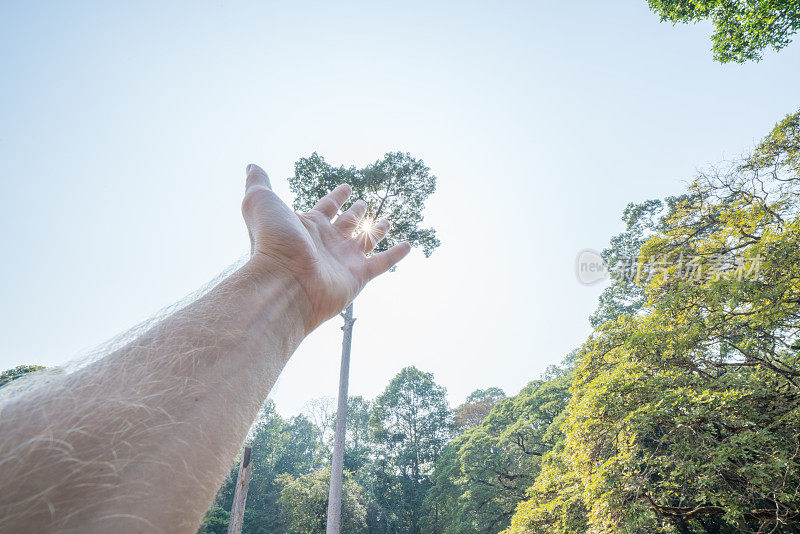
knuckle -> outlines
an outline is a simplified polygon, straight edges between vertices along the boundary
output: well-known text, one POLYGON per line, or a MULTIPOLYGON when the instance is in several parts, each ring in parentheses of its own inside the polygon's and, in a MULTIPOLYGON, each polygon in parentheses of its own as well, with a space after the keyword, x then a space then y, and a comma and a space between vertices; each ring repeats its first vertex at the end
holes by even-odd
POLYGON ((321 198, 317 203, 311 211, 321 212, 325 212, 330 210, 332 202, 329 198, 321 198))
POLYGON ((332 198, 329 197, 323 200, 322 205, 325 211, 334 213, 338 210, 339 204, 332 198))
POLYGON ((352 226, 356 223, 357 219, 356 215, 350 212, 345 212, 337 219, 340 223, 348 226, 352 226))
POLYGON ((307 213, 306 215, 309 220, 317 224, 320 224, 327 221, 326 216, 322 212, 317 209, 314 209, 307 213))

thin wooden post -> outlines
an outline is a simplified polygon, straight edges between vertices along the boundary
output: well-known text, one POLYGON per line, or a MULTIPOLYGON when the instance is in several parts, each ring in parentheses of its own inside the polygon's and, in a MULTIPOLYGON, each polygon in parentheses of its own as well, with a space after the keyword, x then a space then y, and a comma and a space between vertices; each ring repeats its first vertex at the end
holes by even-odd
POLYGON ((345 439, 350 356, 353 325, 355 321, 353 317, 353 304, 351 303, 346 309, 343 315, 344 320, 342 353, 338 397, 337 416, 335 432, 327 514, 326 534, 339 534, 341 526, 341 519, 343 472, 343 462, 345 439))
POLYGON ((243 452, 238 473, 233 502, 231 510, 227 534, 241 534, 246 500, 252 468, 251 457, 251 446, 246 446, 243 452))

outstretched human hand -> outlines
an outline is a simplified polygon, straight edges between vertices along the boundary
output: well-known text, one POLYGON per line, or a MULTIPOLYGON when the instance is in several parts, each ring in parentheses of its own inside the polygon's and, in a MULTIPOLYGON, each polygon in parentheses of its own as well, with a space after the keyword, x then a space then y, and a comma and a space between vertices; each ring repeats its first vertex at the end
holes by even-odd
POLYGON ((341 184, 317 202, 313 209, 305 213, 294 213, 272 190, 266 171, 252 164, 247 167, 246 191, 242 206, 242 212, 250 234, 251 246, 251 260, 263 274, 282 277, 290 284, 298 284, 305 299, 300 303, 306 333, 345 308, 371 279, 387 271, 409 253, 410 245, 404 242, 371 257, 367 256, 384 237, 389 229, 389 222, 384 219, 362 228, 358 227, 366 211, 366 203, 360 200, 331 222, 351 193, 350 185, 341 184))
POLYGON ((380 221, 366 231, 357 231, 367 205, 357 202, 331 222, 351 192, 349 185, 338 186, 307 213, 296 214, 272 192, 266 172, 254 165, 248 167, 243 213, 251 236, 252 250, 250 261, 214 286, 208 293, 147 328, 128 342, 101 355, 90 364, 1 401, 0 452, 7 458, 0 484, 0 532, 169 532, 194 534, 271 387, 303 336, 347 306, 369 280, 391 268, 410 251, 407 242, 367 258, 389 229, 388 221, 380 221))

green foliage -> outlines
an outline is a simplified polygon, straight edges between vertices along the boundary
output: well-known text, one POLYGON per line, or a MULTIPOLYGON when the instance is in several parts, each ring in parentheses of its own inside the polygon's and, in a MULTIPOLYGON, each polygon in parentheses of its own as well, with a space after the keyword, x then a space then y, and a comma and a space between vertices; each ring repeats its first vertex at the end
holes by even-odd
POLYGON ((770 47, 777 51, 788 45, 792 36, 800 27, 800 4, 795 0, 648 0, 649 7, 660 16, 661 20, 676 23, 696 22, 708 19, 715 25, 715 31, 712 37, 714 58, 721 62, 742 62, 761 59, 764 49, 770 47))
POLYGON ((767 137, 758 145, 754 151, 741 167, 742 171, 755 175, 775 169, 790 176, 800 176, 800 113, 795 113, 788 115, 776 125, 767 137))
MULTIPOLYGON (((418 533, 423 513, 422 502, 430 485, 429 478, 445 444, 451 438, 452 414, 447 403, 445 390, 434 382, 432 375, 410 367, 399 372, 378 399, 372 402, 359 397, 348 398, 348 431, 346 435, 345 464, 347 468, 344 487, 343 532, 394 533, 418 533)), ((329 479, 330 451, 320 426, 329 424, 321 420, 316 424, 303 414, 285 421, 276 411, 273 402, 267 401, 251 433, 253 467, 247 501, 243 529, 246 534, 324 531, 329 479)), ((221 488, 201 527, 200 532, 226 532, 238 467, 237 463, 221 488)), ((311 402, 308 410, 315 419, 334 417, 322 402, 311 402)))
POLYGON ((642 246, 654 235, 664 229, 664 220, 675 212, 677 206, 685 200, 685 196, 668 197, 665 201, 657 200, 649 200, 639 204, 631 203, 625 208, 622 219, 626 226, 625 232, 611 238, 610 245, 600 254, 616 275, 600 296, 598 307, 590 318, 591 325, 596 328, 609 321, 615 320, 623 315, 634 315, 642 308, 646 299, 645 289, 636 283, 635 277, 627 276, 625 271, 636 271, 636 265, 629 263, 640 256, 642 246))
POLYGON ((417 534, 420 530, 420 519, 423 501, 430 484, 430 476, 439 457, 452 432, 452 416, 446 397, 446 390, 435 383, 432 374, 423 372, 413 367, 405 367, 392 380, 385 390, 375 401, 371 418, 376 457, 372 466, 375 495, 379 512, 377 519, 387 528, 417 534))
POLYGON ((372 450, 370 421, 372 414, 372 403, 360 396, 348 397, 347 420, 347 425, 345 438, 344 467, 347 471, 356 472, 367 466, 370 459, 372 450))
MULTIPOLYGON (((278 414, 272 401, 268 400, 251 432, 252 455, 251 460, 253 464, 243 524, 243 534, 262 534, 285 531, 279 503, 282 488, 281 475, 301 476, 321 467, 326 460, 325 451, 318 440, 319 432, 316 426, 302 414, 286 421, 278 414)), ((235 483, 238 475, 238 461, 219 490, 214 504, 205 519, 220 527, 202 526, 201 532, 227 531, 227 516, 221 513, 231 509, 235 483)))
POLYGON ((427 258, 440 243, 433 229, 420 227, 425 200, 436 190, 436 179, 422 161, 414 158, 409 153, 395 152, 386 154, 384 158, 361 169, 332 166, 316 153, 307 158, 301 158, 295 165, 295 175, 289 179, 291 190, 295 195, 294 210, 305 211, 311 209, 318 199, 341 183, 348 183, 352 188, 354 193, 342 209, 346 209, 355 201, 362 198, 367 204, 368 208, 366 217, 373 220, 388 218, 392 225, 386 239, 377 246, 376 251, 383 251, 400 242, 407 241, 413 246, 421 246, 427 258))
MULTIPOLYGON (((562 376, 548 381, 538 380, 530 383, 515 397, 500 400, 480 424, 470 429, 447 446, 433 476, 433 485, 425 502, 426 512, 425 531, 433 533, 495 533, 507 526, 517 504, 525 498, 527 488, 532 485, 539 471, 542 456, 555 445, 561 435, 553 425, 569 399, 569 376, 562 376)), ((495 387, 487 393, 481 392, 471 395, 468 401, 498 394, 495 387)))
MULTIPOLYGON (((283 475, 277 480, 283 489, 279 500, 286 532, 293 534, 325 534, 326 526, 330 470, 326 469, 299 476, 283 475)), ((346 475, 343 482, 342 523, 341 528, 343 532, 356 534, 366 531, 366 505, 362 489, 351 477, 346 475)))
MULTIPOLYGON (((626 225, 626 231, 612 238, 609 247, 604 250, 601 255, 607 264, 613 268, 620 266, 625 267, 629 258, 638 257, 641 247, 657 228, 658 222, 658 215, 662 212, 664 205, 660 200, 650 200, 640 204, 629 204, 626 208, 622 218, 626 225)), ((599 307, 590 318, 590 323, 595 327, 623 315, 630 315, 636 313, 642 306, 644 299, 643 290, 625 276, 612 280, 611 284, 601 293, 599 307)))
POLYGON ((800 142, 800 112, 781 121, 751 155, 725 172, 716 171, 700 174, 684 196, 673 200, 643 241, 635 227, 625 239, 632 243, 639 239, 639 266, 657 257, 664 267, 628 286, 616 285, 617 299, 638 298, 635 313, 609 313, 582 348, 563 427, 565 440, 544 458, 542 471, 512 521, 510 532, 683 532, 795 531, 800 525, 800 436, 800 257, 800 142))
POLYGON ((213 505, 207 512, 202 522, 198 531, 198 534, 226 534, 230 518, 230 512, 216 505, 213 505))
POLYGON ((474 391, 469 395, 464 403, 455 409, 454 420, 456 427, 462 432, 479 424, 488 415, 491 410, 501 399, 505 398, 505 393, 502 389, 495 387, 491 387, 486 389, 479 389, 474 391))
MULTIPOLYGON (((584 485, 577 471, 571 466, 569 458, 565 453, 565 441, 562 433, 550 452, 546 453, 542 459, 540 472, 534 485, 527 490, 527 499, 517 506, 509 527, 503 534, 574 534, 587 532, 589 528, 587 511, 583 501, 584 485)), ((561 431, 567 414, 566 409, 552 424, 561 431)))
POLYGON ((1 387, 29 373, 45 369, 45 366, 31 365, 21 365, 14 368, 3 371, 0 375, 0 387, 1 387))

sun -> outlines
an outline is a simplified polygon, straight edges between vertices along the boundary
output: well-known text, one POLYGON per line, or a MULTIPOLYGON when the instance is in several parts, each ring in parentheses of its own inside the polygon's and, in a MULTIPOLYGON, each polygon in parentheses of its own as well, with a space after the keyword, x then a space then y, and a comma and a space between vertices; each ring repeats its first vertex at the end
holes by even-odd
POLYGON ((356 231, 356 235, 357 234, 365 233, 364 234, 369 236, 373 235, 375 227, 375 222, 373 218, 369 217, 364 217, 361 221, 356 231))

